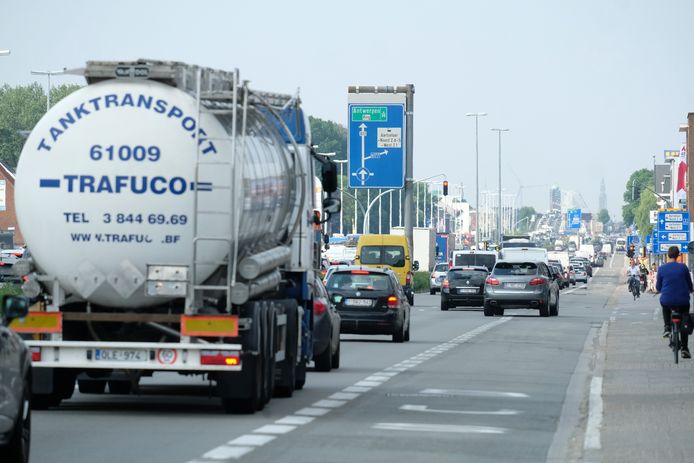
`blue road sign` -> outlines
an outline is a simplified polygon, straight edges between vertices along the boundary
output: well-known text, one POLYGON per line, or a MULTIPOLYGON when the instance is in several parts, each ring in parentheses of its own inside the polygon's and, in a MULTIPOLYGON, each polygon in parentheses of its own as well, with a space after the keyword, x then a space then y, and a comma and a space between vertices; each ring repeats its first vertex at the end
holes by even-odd
POLYGON ((569 209, 567 212, 567 228, 575 230, 580 229, 581 223, 581 211, 580 207, 575 209, 569 209))
POLYGON ((690 220, 688 211, 658 211, 658 217, 657 230, 655 235, 658 244, 657 249, 657 253, 666 253, 669 247, 678 245, 681 251, 685 250, 690 240, 690 220))
POLYGON ((349 127, 348 149, 349 155, 349 188, 403 188, 405 181, 405 104, 379 103, 351 103, 348 105, 349 127))

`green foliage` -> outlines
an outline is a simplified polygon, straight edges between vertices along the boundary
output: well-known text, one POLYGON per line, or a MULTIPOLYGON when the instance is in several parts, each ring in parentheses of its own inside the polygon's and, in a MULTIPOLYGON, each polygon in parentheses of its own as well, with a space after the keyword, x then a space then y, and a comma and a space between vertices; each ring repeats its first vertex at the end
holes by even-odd
POLYGON ((429 291, 430 287, 430 273, 423 271, 413 272, 414 288, 416 292, 424 292, 429 291))
POLYGON ((609 223, 611 219, 610 220, 609 212, 605 209, 601 209, 598 214, 598 221, 602 223, 603 225, 607 225, 609 223))
POLYGON ((650 222, 650 211, 657 209, 656 196, 648 190, 644 190, 641 195, 638 204, 634 212, 634 221, 639 231, 640 235, 644 238, 652 233, 653 226, 650 222))
POLYGON ((348 132, 346 128, 337 123, 309 116, 309 121, 311 129, 312 140, 312 144, 317 146, 317 151, 322 153, 333 152, 337 153, 333 160, 342 160, 347 159, 347 144, 348 132))
POLYGON ((646 188, 652 188, 654 179, 652 170, 643 168, 632 173, 627 182, 625 191, 623 197, 625 203, 622 209, 624 224, 629 225, 635 223, 635 215, 642 193, 647 192, 646 188))
POLYGON ((530 226, 530 221, 532 217, 536 215, 536 210, 532 207, 524 206, 518 211, 517 217, 518 231, 525 232, 529 230, 530 226))
POLYGON ((23 294, 22 290, 20 285, 8 283, 3 283, 5 284, 0 284, 0 299, 5 296, 10 295, 19 296, 23 294))
MULTIPOLYGON (((23 146, 27 132, 31 131, 46 111, 46 96, 41 85, 36 82, 26 86, 11 87, 7 85, 0 88, 0 161, 12 168, 16 167, 17 162, 23 146)), ((62 85, 51 88, 51 105, 55 104, 63 98, 78 89, 79 85, 62 85)))

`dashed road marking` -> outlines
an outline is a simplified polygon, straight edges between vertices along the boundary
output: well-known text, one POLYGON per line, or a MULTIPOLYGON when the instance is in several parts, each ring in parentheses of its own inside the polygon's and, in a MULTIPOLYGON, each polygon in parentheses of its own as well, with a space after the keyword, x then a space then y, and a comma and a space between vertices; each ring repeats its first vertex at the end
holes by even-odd
POLYGON ((442 433, 458 433, 499 434, 504 434, 508 430, 505 428, 480 426, 458 425, 428 424, 408 423, 378 423, 372 427, 373 429, 397 431, 425 432, 442 433))
POLYGON ((453 410, 431 409, 426 405, 415 405, 405 404, 400 407, 401 410, 408 411, 427 412, 432 413, 449 414, 472 415, 482 415, 505 416, 509 416, 518 415, 520 412, 516 410, 509 410, 505 409, 493 411, 482 411, 460 410, 453 410))

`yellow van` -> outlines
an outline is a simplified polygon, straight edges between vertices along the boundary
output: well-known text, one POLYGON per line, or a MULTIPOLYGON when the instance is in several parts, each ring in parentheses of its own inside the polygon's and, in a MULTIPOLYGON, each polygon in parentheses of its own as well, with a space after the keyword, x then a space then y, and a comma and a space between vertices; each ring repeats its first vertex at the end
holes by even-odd
POLYGON ((355 259, 355 265, 361 265, 367 267, 383 268, 388 267, 397 275, 411 305, 414 304, 414 291, 413 270, 417 270, 417 264, 412 262, 411 253, 411 248, 405 236, 393 235, 367 234, 359 237, 355 259))

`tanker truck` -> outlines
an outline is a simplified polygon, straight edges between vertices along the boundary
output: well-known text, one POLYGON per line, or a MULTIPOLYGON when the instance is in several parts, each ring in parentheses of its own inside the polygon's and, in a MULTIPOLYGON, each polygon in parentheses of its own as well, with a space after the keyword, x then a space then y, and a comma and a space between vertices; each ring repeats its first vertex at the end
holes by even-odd
POLYGON ((17 166, 15 202, 17 217, 31 256, 15 265, 25 296, 35 303, 28 317, 13 326, 26 335, 33 359, 33 403, 38 408, 57 406, 72 395, 76 384, 82 393, 129 393, 137 390, 140 378, 162 372, 204 375, 228 413, 251 413, 262 408, 273 396, 289 396, 306 381, 306 366, 312 354, 312 289, 320 264, 321 226, 341 207, 330 194, 336 190, 336 166, 313 152, 308 123, 298 97, 252 90, 239 74, 174 62, 141 60, 130 62, 88 62, 85 67, 70 71, 85 76, 87 85, 61 100, 39 121, 27 139, 17 166))

